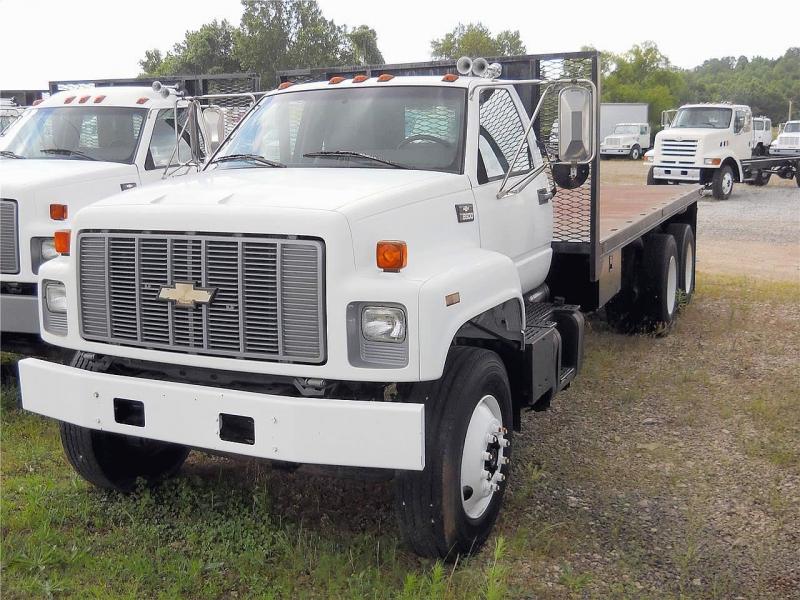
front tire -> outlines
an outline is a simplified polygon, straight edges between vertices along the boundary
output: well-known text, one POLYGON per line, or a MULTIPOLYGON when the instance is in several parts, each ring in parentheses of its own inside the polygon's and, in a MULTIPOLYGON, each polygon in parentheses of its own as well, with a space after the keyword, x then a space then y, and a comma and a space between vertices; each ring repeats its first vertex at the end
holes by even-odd
POLYGON ((724 165, 715 171, 712 180, 712 194, 715 199, 720 200, 725 200, 729 198, 732 192, 734 183, 733 171, 729 165, 724 165))
POLYGON ((641 148, 638 146, 634 146, 631 150, 629 155, 631 160, 639 160, 641 157, 641 148))
POLYGON ((648 172, 647 179, 647 185, 666 185, 668 181, 660 179, 656 179, 654 176, 654 167, 651 166, 648 172))
POLYGON ((84 428, 63 421, 60 425, 62 445, 68 460, 76 472, 87 481, 97 487, 127 493, 135 490, 137 478, 143 478, 148 485, 154 485, 177 474, 189 454, 189 449, 179 445, 84 428))
POLYGON ((503 363, 497 354, 489 350, 470 347, 452 347, 448 356, 443 375, 438 381, 413 384, 404 395, 407 402, 425 403, 426 427, 426 465, 424 471, 398 471, 394 480, 395 507, 401 531, 407 543, 417 554, 451 561, 477 551, 489 536, 500 510, 508 476, 511 439, 512 405, 508 377, 503 363))

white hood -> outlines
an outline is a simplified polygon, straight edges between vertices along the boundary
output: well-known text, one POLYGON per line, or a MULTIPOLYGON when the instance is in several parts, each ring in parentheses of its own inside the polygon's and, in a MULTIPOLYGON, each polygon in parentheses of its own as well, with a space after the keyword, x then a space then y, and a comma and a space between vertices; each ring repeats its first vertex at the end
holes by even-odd
POLYGON ((50 188, 67 186, 88 181, 94 181, 112 177, 121 177, 132 172, 135 167, 118 163, 84 160, 62 159, 1 159, 0 164, 0 188, 4 197, 15 197, 21 193, 32 190, 41 190, 50 188))

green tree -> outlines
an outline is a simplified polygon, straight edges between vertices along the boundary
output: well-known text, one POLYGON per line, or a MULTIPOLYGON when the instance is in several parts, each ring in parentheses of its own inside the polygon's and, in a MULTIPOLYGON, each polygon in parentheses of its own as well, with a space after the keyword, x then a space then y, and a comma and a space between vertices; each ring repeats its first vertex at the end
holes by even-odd
POLYGON ((195 31, 187 31, 184 40, 175 44, 172 50, 162 57, 161 52, 156 49, 146 50, 144 59, 139 62, 144 75, 153 76, 184 74, 210 74, 241 71, 241 65, 234 53, 234 37, 236 28, 224 19, 220 22, 214 20, 195 31))
POLYGON ((381 64, 385 62, 384 58, 377 44, 377 35, 375 30, 365 25, 362 25, 350 31, 347 35, 351 46, 351 53, 356 64, 381 64))
POLYGON ((435 59, 456 59, 462 56, 480 57, 511 56, 525 54, 527 50, 521 40, 519 31, 502 31, 493 37, 488 28, 480 23, 460 24, 440 39, 431 40, 431 56, 435 59))

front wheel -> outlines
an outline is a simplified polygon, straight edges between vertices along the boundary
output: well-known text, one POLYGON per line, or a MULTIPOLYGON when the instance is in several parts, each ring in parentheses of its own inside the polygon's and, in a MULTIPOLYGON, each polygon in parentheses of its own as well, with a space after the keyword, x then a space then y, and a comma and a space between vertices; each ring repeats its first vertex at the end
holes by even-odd
POLYGON ((639 160, 641 157, 641 150, 639 146, 635 146, 631 149, 630 154, 630 159, 635 160, 639 160))
POLYGON ((734 181, 733 171, 730 166, 724 165, 715 171, 712 181, 712 194, 715 199, 720 200, 725 200, 729 198, 733 189, 734 181))
POLYGON ((667 184, 667 181, 662 179, 656 179, 654 176, 654 167, 651 166, 648 172, 647 179, 647 185, 663 185, 667 184))
POLYGON ((488 537, 499 514, 509 472, 512 413, 512 405, 508 377, 503 362, 497 354, 489 350, 470 347, 452 347, 443 374, 439 381, 415 384, 404 395, 404 401, 425 403, 426 437, 426 465, 423 471, 401 471, 396 474, 394 484, 395 505, 401 531, 407 543, 417 554, 451 561, 477 551, 488 537))

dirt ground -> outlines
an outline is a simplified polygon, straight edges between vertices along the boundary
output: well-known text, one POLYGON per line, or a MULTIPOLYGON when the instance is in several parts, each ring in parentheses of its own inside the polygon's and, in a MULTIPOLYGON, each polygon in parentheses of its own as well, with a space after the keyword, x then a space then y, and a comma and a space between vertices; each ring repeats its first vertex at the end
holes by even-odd
MULTIPOLYGON (((800 281, 800 190, 794 180, 784 180, 773 176, 766 188, 737 184, 728 201, 717 201, 705 195, 699 204, 697 246, 697 267, 699 271, 735 276, 739 275, 774 280, 800 281)), ((641 161, 613 159, 602 161, 601 182, 620 185, 643 185, 645 181, 648 167, 641 161)))

